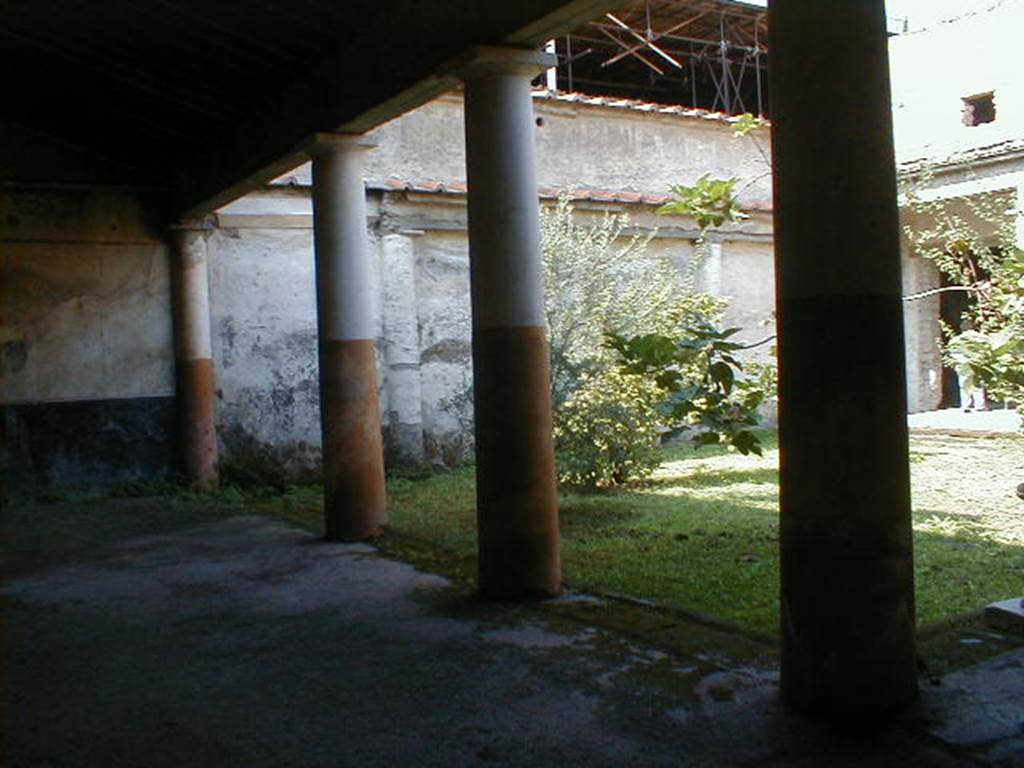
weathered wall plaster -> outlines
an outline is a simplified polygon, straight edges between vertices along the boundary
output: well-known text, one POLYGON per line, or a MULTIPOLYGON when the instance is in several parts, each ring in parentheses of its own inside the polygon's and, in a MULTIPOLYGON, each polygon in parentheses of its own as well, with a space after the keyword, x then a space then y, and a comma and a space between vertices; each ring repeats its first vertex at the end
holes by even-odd
POLYGON ((213 353, 216 375, 216 419, 224 458, 262 446, 293 472, 319 461, 320 432, 315 284, 313 272, 312 231, 308 229, 216 229, 208 242, 212 315, 213 353))
MULTIPOLYGON (((569 101, 538 92, 535 97, 538 184, 542 186, 666 193, 673 184, 691 183, 704 174, 727 178, 733 176, 753 182, 742 191, 741 200, 747 206, 771 208, 771 183, 767 155, 770 142, 767 129, 745 137, 734 136, 730 121, 714 112, 694 116, 609 106, 622 100, 569 101)), ((462 94, 452 92, 378 128, 368 134, 378 145, 366 158, 365 175, 371 179, 401 178, 409 180, 432 179, 446 182, 466 179, 462 94)), ((312 180, 308 163, 283 176, 282 181, 308 186, 312 180)))
POLYGON ((14 490, 40 485, 79 485, 105 474, 114 479, 171 472, 173 464, 173 363, 168 264, 165 246, 150 232, 138 202, 126 195, 104 192, 4 192, 0 279, 0 402, 4 407, 14 490))

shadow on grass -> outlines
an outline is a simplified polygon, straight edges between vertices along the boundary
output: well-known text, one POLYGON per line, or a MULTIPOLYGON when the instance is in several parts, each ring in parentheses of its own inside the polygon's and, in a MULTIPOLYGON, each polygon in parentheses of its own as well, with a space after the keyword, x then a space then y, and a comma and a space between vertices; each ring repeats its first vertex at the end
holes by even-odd
POLYGON ((918 621, 922 627, 954 617, 979 611, 989 603, 1024 596, 1024 545, 999 541, 995 531, 970 515, 931 510, 920 510, 915 513, 915 572, 918 621))
POLYGON ((590 497, 568 496, 559 503, 559 517, 560 527, 563 532, 577 525, 585 525, 597 528, 608 528, 621 526, 631 520, 643 516, 643 511, 625 499, 610 499, 606 497, 590 497))
POLYGON ((778 470, 774 468, 754 468, 752 469, 701 469, 683 474, 665 475, 648 479, 636 485, 637 490, 671 487, 687 487, 706 488, 721 487, 737 484, 755 484, 778 485, 778 470))

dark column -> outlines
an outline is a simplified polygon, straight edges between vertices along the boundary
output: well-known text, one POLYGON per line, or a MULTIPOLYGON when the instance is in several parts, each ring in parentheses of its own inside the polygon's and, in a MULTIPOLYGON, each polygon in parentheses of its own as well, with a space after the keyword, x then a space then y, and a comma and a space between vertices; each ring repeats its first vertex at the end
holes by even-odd
POLYGON ((780 387, 782 629, 782 691, 787 702, 805 714, 871 717, 901 709, 917 696, 912 554, 899 239, 883 0, 772 0, 769 7, 772 39, 771 84, 775 178, 774 196, 780 387))
POLYGON ((371 268, 367 242, 365 197, 361 155, 368 147, 358 136, 320 135, 310 150, 313 160, 313 200, 319 344, 319 369, 325 497, 325 530, 327 539, 353 541, 375 536, 387 522, 377 372, 371 296, 371 268))
POLYGON ((214 415, 214 372, 212 356, 206 241, 207 233, 203 228, 184 225, 174 228, 171 259, 172 273, 176 387, 181 461, 184 474, 200 488, 216 487, 218 480, 217 461, 218 457, 214 415))
POLYGON ((548 345, 546 339, 539 236, 539 209, 535 165, 534 129, 530 80, 553 62, 549 55, 517 49, 475 48, 461 68, 466 84, 466 137, 473 343, 480 589, 488 597, 553 596, 561 591, 557 501, 553 448, 548 345))

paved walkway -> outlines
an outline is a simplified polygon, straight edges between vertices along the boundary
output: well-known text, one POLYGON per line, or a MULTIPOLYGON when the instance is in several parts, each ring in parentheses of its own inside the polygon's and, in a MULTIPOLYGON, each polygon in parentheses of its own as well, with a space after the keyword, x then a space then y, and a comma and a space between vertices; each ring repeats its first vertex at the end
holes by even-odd
MULTIPOLYGON (((264 518, 236 516, 151 535, 116 537, 59 561, 23 569, 5 585, 7 623, 6 766, 50 766, 240 766, 444 766, 953 766, 986 764, 1024 767, 1024 649, 1011 650, 924 686, 923 706, 894 726, 868 731, 845 731, 793 718, 780 707, 772 653, 740 659, 717 644, 681 656, 647 642, 642 632, 619 634, 569 619, 574 603, 602 607, 599 601, 579 595, 545 606, 484 603, 443 579, 377 556, 369 546, 322 543, 303 532, 264 518)), ((83 514, 73 525, 86 525, 97 512, 83 514)))
POLYGON ((1021 426, 1020 416, 1013 410, 967 411, 957 408, 946 409, 912 414, 908 416, 908 424, 911 430, 926 430, 952 432, 1008 433, 1019 434, 1021 426))

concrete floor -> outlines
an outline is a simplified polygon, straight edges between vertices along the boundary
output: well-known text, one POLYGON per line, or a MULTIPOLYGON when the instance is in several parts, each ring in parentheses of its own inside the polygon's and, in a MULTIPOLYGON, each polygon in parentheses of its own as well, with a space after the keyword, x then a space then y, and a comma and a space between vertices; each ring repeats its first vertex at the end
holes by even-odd
MULTIPOLYGON (((865 730, 822 725, 789 716, 779 703, 774 651, 747 638, 714 640, 714 631, 661 615, 645 629, 631 619, 623 632, 591 625, 578 617, 618 610, 607 602, 577 594, 545 605, 487 604, 444 579, 380 557, 369 546, 329 544, 276 521, 252 516, 164 523, 174 510, 150 512, 129 503, 27 513, 9 522, 38 531, 19 540, 31 556, 7 565, 6 599, 7 687, 5 698, 6 766, 303 766, 861 766, 1024 766, 1024 648, 1001 637, 998 654, 923 685, 922 705, 897 723, 865 730), (669 629, 697 647, 657 642, 669 629)), ((969 642, 989 642, 982 631, 969 642)))

